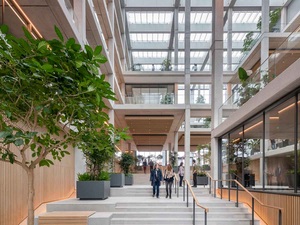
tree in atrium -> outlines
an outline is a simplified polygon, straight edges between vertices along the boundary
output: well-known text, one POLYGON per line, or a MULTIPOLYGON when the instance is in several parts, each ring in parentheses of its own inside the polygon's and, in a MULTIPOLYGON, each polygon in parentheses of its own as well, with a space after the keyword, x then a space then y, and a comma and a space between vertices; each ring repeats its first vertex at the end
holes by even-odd
POLYGON ((94 132, 107 129, 108 116, 103 110, 106 106, 103 99, 115 100, 113 92, 109 83, 105 81, 105 76, 99 74, 99 66, 108 60, 101 53, 102 47, 98 45, 94 50, 86 45, 84 49, 71 38, 65 42, 63 36, 57 27, 54 28, 59 39, 47 40, 35 40, 28 31, 24 29, 25 38, 17 38, 9 34, 7 26, 1 26, 0 41, 0 149, 0 160, 21 166, 26 172, 28 179, 28 225, 34 225, 34 169, 38 166, 49 166, 54 164, 53 160, 61 160, 64 156, 69 154, 67 146, 75 146, 82 142, 83 138, 90 136, 97 141, 97 136, 104 132, 94 132))

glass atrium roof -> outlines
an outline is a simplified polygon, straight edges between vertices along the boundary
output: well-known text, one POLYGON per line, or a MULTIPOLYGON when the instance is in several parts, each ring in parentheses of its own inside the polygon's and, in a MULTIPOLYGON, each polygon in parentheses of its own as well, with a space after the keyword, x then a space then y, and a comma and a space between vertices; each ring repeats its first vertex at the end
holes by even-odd
MULTIPOLYGON (((167 58, 171 60, 172 66, 175 61, 175 55, 178 55, 178 70, 184 70, 184 46, 185 34, 184 25, 185 23, 184 0, 167 0, 161 1, 137 0, 123 0, 126 13, 128 38, 129 37, 128 45, 131 52, 131 65, 140 64, 144 70, 160 70, 162 62, 167 58), (175 44, 174 17, 178 10, 178 54, 174 54, 175 44)), ((248 33, 252 31, 254 40, 259 38, 260 31, 256 26, 260 19, 261 15, 261 0, 255 0, 251 1, 247 0, 224 0, 224 32, 223 36, 224 50, 224 68, 227 68, 228 57, 231 57, 232 67, 233 71, 237 67, 244 55, 243 48, 243 43, 248 33), (230 56, 227 55, 227 43, 229 42, 228 23, 228 16, 225 15, 230 7, 232 10, 232 52, 230 56)), ((209 58, 212 38, 212 10, 211 1, 199 1, 191 0, 191 11, 190 15, 191 27, 190 41, 191 51, 190 55, 191 69, 196 63, 197 71, 201 71, 210 70, 211 67, 209 58)), ((282 6, 287 0, 270 0, 270 4, 271 10, 282 6)))

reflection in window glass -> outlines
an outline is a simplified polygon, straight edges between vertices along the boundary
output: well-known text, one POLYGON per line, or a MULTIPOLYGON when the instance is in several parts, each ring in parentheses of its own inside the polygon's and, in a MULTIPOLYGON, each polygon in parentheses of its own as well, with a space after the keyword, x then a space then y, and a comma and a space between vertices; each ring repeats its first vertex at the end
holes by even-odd
POLYGON ((229 136, 225 135, 222 137, 221 144, 222 157, 221 164, 221 172, 222 170, 221 179, 223 180, 227 179, 229 177, 228 172, 229 171, 228 166, 228 148, 229 146, 228 141, 228 137, 229 136))
POLYGON ((244 166, 245 164, 244 173, 245 187, 253 187, 253 186, 257 187, 262 186, 262 178, 260 170, 260 163, 263 150, 263 117, 262 115, 245 124, 244 129, 244 166))
POLYGON ((265 188, 268 189, 293 189, 295 184, 295 171, 294 164, 295 160, 294 151, 295 118, 295 98, 292 98, 266 112, 265 117, 265 150, 266 148, 265 157, 265 175, 266 173, 265 188))
POLYGON ((298 94, 298 101, 297 105, 298 105, 297 111, 298 117, 298 135, 297 152, 297 166, 298 164, 297 174, 296 179, 297 177, 297 192, 299 192, 300 188, 300 94, 298 94))

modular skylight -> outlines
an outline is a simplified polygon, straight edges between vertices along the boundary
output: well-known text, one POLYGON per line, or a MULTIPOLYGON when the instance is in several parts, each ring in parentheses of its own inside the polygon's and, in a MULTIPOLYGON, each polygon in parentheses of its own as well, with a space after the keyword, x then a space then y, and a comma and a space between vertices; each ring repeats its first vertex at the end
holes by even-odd
POLYGON ((261 15, 261 12, 255 11, 253 12, 233 12, 232 18, 232 22, 235 23, 257 23, 261 15))
POLYGON ((172 23, 173 16, 173 12, 127 12, 127 17, 129 25, 130 24, 168 24, 172 23))
MULTIPOLYGON (((212 23, 212 13, 210 12, 192 12, 190 15, 190 20, 191 24, 207 24, 212 23)), ((185 22, 185 14, 184 12, 180 12, 178 15, 178 20, 179 24, 184 24, 185 22)))
POLYGON ((136 52, 132 52, 133 59, 134 58, 166 58, 168 54, 168 52, 164 52, 148 51, 134 51, 136 52))
POLYGON ((131 33, 130 36, 130 40, 133 42, 169 42, 170 36, 170 34, 168 33, 131 33))

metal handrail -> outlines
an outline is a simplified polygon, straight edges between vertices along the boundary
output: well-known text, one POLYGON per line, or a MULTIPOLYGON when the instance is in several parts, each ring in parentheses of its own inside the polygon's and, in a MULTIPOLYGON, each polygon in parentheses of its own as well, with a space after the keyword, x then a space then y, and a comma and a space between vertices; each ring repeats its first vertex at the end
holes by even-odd
MULTIPOLYGON (((255 210, 254 209, 254 205, 255 201, 259 203, 262 207, 265 207, 278 210, 278 225, 282 225, 282 214, 283 208, 278 207, 265 204, 262 202, 256 197, 248 190, 238 181, 234 179, 223 179, 217 180, 212 178, 212 177, 208 172, 207 175, 209 177, 210 181, 210 189, 209 193, 211 194, 212 185, 211 184, 213 180, 214 186, 213 184, 214 188, 213 196, 216 197, 216 182, 220 182, 225 181, 229 182, 228 189, 228 199, 230 202, 230 190, 231 182, 235 182, 237 184, 235 190, 236 188, 236 207, 240 206, 239 205, 238 199, 239 195, 238 196, 239 188, 239 187, 243 190, 249 195, 251 196, 252 200, 252 207, 251 205, 252 211, 252 225, 254 225, 254 214, 255 210)), ((221 189, 221 193, 220 195, 221 199, 223 198, 222 193, 223 188, 219 188, 221 189)))
MULTIPOLYGON (((201 205, 200 204, 197 199, 188 180, 184 179, 183 178, 183 182, 186 183, 186 188, 187 188, 186 192, 187 198, 187 208, 189 203, 188 200, 189 189, 193 198, 193 225, 195 225, 195 207, 196 205, 200 208, 204 210, 204 225, 207 225, 207 214, 209 211, 209 209, 201 205)), ((183 185, 183 201, 185 201, 185 185, 183 185)))
POLYGON ((179 196, 179 180, 176 173, 174 173, 175 182, 174 183, 175 195, 176 193, 178 198, 179 196))

